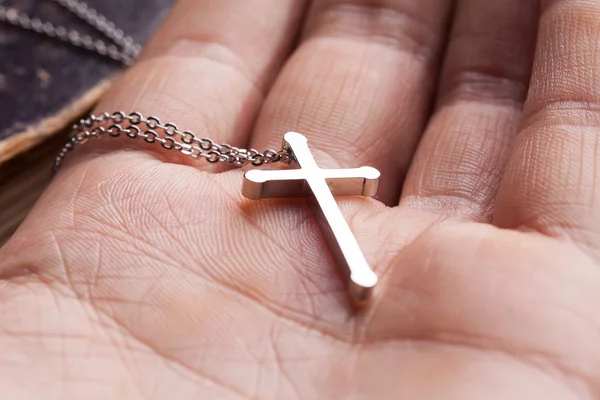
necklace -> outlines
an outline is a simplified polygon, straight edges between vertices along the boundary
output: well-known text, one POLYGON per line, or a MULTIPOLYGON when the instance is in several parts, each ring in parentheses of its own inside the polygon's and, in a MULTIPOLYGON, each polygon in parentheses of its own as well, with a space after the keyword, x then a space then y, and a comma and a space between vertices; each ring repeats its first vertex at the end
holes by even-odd
POLYGON ((25 30, 33 32, 68 43, 76 47, 85 49, 122 63, 127 66, 131 66, 137 58, 141 50, 141 46, 128 36, 111 21, 80 0, 51 0, 74 14, 89 25, 93 27, 107 39, 109 43, 100 39, 94 39, 90 36, 71 29, 42 20, 8 7, 0 5, 0 21, 25 30))
POLYGON ((112 114, 91 115, 73 126, 70 138, 59 153, 53 166, 57 171, 66 156, 77 147, 91 140, 124 136, 133 140, 142 140, 151 145, 159 145, 167 151, 174 151, 195 159, 203 159, 210 163, 226 163, 241 167, 248 164, 258 166, 274 163, 296 164, 301 168, 282 170, 250 170, 245 174, 241 192, 244 197, 253 200, 280 198, 306 198, 314 213, 341 273, 348 286, 350 298, 359 305, 369 300, 378 279, 368 264, 356 240, 335 201, 334 196, 358 196, 373 197, 377 191, 380 172, 370 167, 350 169, 320 169, 314 160, 305 137, 299 133, 289 132, 284 137, 282 149, 278 151, 270 149, 263 152, 253 149, 242 149, 226 144, 218 144, 207 138, 201 138, 189 131, 181 131, 175 123, 162 123, 158 117, 145 117, 136 112, 129 114, 119 111, 112 114))
MULTIPOLYGON (((67 154, 91 139, 126 136, 131 139, 143 140, 149 144, 162 146, 165 150, 174 151, 195 159, 203 159, 211 163, 226 163, 241 167, 248 164, 256 166, 272 163, 294 164, 299 168, 279 170, 249 170, 244 176, 241 192, 244 197, 253 200, 280 198, 306 198, 314 213, 340 271, 347 285, 351 300, 356 304, 362 304, 370 299, 378 279, 366 260, 357 241, 337 205, 334 196, 363 196, 370 197, 376 195, 380 173, 376 169, 369 167, 349 169, 323 169, 318 166, 303 135, 293 132, 285 134, 281 150, 267 150, 263 152, 253 149, 242 149, 226 144, 218 144, 207 138, 200 138, 190 131, 182 131, 173 123, 163 123, 156 117, 145 118, 138 112, 129 114, 119 111, 112 114, 91 115, 72 127, 71 136, 56 158, 54 168, 58 170, 67 154)), ((113 43, 109 45, 105 42, 53 24, 4 7, 0 5, 0 21, 81 47, 118 61, 128 66, 134 63, 141 49, 140 45, 104 17, 80 0, 52 0, 70 11, 95 28, 113 43)))

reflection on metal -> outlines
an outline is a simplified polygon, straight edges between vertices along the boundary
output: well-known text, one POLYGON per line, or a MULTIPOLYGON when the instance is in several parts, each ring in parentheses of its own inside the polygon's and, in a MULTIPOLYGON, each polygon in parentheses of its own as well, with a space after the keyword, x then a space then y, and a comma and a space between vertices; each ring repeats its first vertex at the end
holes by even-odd
POLYGON ((252 170, 246 173, 241 193, 246 197, 255 200, 273 198, 307 198, 320 224, 323 233, 328 243, 342 274, 348 283, 350 297, 356 302, 362 303, 370 298, 377 281, 377 277, 368 264, 355 238, 336 203, 334 196, 358 195, 371 197, 376 194, 380 175, 379 171, 370 167, 364 167, 353 169, 322 169, 318 167, 309 149, 306 137, 298 133, 290 132, 284 136, 284 147, 291 151, 300 168, 287 170, 252 170))

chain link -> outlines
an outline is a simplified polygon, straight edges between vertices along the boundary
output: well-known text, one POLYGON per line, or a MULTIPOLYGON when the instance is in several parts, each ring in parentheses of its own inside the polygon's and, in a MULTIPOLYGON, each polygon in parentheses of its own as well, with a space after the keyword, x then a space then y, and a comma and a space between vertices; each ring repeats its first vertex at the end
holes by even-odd
POLYGON ((292 154, 287 150, 277 151, 270 149, 263 152, 253 149, 242 149, 226 144, 218 144, 207 138, 199 138, 193 133, 189 131, 182 131, 173 123, 164 124, 156 117, 145 118, 141 114, 136 112, 129 114, 119 111, 112 114, 106 113, 95 115, 91 115, 74 125, 69 139, 55 159, 54 170, 58 171, 67 154, 72 151, 79 145, 86 143, 91 139, 97 139, 105 137, 116 137, 125 136, 132 139, 142 138, 148 144, 159 144, 166 150, 172 150, 195 159, 204 159, 210 163, 224 163, 242 167, 249 163, 256 166, 279 162, 288 163, 293 160, 292 154))
MULTIPOLYGON (((242 149, 226 144, 218 144, 207 138, 202 139, 197 137, 190 131, 182 131, 173 123, 164 124, 156 117, 145 118, 139 113, 128 114, 119 111, 112 114, 91 115, 74 126, 69 139, 55 159, 54 167, 55 171, 59 169, 66 155, 79 145, 96 138, 125 136, 132 139, 141 138, 149 144, 159 143, 165 150, 173 150, 195 159, 203 158, 210 163, 224 163, 240 166, 250 163, 255 166, 278 162, 289 163, 293 157, 287 150, 260 152, 254 149, 242 149)), ((122 29, 117 28, 115 24, 80 0, 52 0, 57 4, 70 11, 112 41, 112 45, 105 42, 55 24, 35 18, 11 8, 0 5, 0 21, 53 38, 60 40, 121 62, 129 67, 137 59, 142 47, 129 36, 126 36, 122 29)))
POLYGON ((138 57, 142 47, 129 36, 126 36, 122 29, 117 28, 115 24, 80 0, 52 0, 56 3, 75 14, 110 40, 111 44, 99 39, 94 39, 90 36, 71 29, 32 17, 15 9, 0 5, 0 21, 30 31, 36 32, 45 36, 58 39, 78 47, 92 51, 102 56, 108 57, 129 66, 133 64, 138 57))

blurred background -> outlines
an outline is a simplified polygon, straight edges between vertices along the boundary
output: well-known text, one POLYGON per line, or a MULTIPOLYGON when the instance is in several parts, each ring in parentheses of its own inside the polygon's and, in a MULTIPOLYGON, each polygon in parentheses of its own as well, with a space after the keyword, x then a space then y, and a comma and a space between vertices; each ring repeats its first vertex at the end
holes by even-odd
POLYGON ((111 45, 109 39, 65 5, 80 6, 80 11, 96 10, 95 15, 102 16, 140 44, 144 44, 156 29, 172 5, 174 0, 88 0, 82 5, 76 0, 0 0, 0 246, 5 242, 19 225, 52 178, 52 162, 67 136, 68 129, 74 121, 86 115, 125 67, 120 62, 40 33, 14 26, 6 20, 10 18, 15 22, 15 17, 38 19, 43 23, 51 22, 55 29, 61 26, 74 31, 82 38, 87 35, 111 45))

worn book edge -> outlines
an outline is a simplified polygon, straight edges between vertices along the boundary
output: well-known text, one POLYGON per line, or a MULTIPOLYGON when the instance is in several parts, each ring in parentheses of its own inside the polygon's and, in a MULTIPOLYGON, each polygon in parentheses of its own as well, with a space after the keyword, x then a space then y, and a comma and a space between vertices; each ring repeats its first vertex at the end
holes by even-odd
POLYGON ((0 141, 0 163, 10 159, 17 155, 30 149, 48 137, 53 135, 63 130, 71 123, 93 107, 109 88, 114 80, 114 78, 110 78, 101 81, 82 95, 54 115, 43 119, 35 124, 29 126, 23 131, 15 134, 4 140, 0 141))

